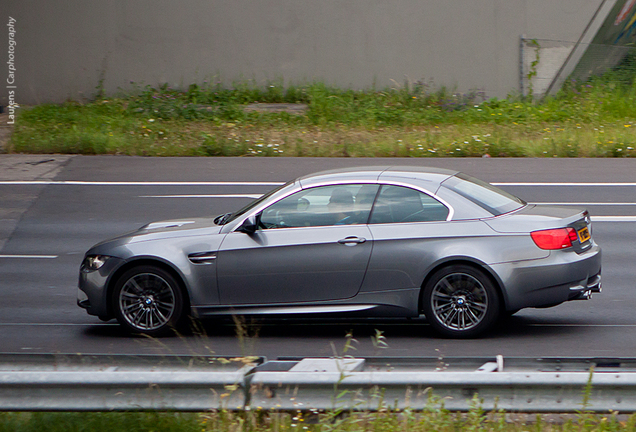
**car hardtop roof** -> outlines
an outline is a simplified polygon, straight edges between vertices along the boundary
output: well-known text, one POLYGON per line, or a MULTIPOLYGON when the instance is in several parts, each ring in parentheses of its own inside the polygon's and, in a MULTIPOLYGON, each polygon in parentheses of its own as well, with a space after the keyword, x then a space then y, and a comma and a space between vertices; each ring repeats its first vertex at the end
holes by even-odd
POLYGON ((383 178, 391 178, 396 179, 403 178, 418 179, 440 183, 449 177, 458 173, 459 171, 433 167, 417 166, 401 166, 378 166, 352 167, 322 171, 298 178, 297 181, 304 187, 321 183, 327 183, 333 181, 377 181, 383 178))

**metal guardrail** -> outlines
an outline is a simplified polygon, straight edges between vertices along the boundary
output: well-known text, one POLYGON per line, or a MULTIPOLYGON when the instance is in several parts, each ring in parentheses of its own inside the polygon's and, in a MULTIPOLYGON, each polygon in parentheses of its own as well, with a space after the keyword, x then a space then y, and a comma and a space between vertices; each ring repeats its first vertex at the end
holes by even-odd
POLYGON ((155 372, 15 372, 2 375, 0 386, 0 409, 8 411, 102 411, 147 410, 206 411, 212 408, 226 407, 243 409, 245 404, 244 393, 239 389, 243 378, 240 373, 222 372, 173 372, 155 372))
POLYGON ((335 409, 374 410, 384 407, 421 409, 443 405, 450 410, 467 411, 478 402, 484 410, 501 409, 512 412, 552 412, 565 413, 586 410, 600 412, 636 412, 636 359, 566 358, 417 358, 317 359, 283 358, 269 362, 262 358, 231 358, 179 356, 132 356, 24 355, 0 355, 0 411, 109 411, 154 410, 205 411, 212 409, 323 410, 335 409), (586 391, 588 403, 582 406, 586 391))
POLYGON ((244 409, 246 405, 244 384, 247 373, 263 362, 263 358, 237 358, 186 356, 123 356, 0 354, 0 411, 116 411, 149 410, 206 411, 215 408, 244 409))

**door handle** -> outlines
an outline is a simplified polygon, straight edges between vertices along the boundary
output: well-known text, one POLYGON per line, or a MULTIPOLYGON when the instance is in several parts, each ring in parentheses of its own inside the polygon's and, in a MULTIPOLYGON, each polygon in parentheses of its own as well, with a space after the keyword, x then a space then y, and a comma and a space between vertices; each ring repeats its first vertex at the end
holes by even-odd
POLYGON ((339 245, 340 244, 351 245, 360 244, 366 242, 366 239, 362 237, 350 236, 352 237, 347 237, 343 239, 338 240, 339 245))

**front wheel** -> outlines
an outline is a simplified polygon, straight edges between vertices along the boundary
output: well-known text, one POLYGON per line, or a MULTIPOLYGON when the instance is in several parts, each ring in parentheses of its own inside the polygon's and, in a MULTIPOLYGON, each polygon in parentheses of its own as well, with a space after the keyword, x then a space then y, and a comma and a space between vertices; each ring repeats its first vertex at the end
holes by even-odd
POLYGON ((112 300, 113 309, 119 323, 134 333, 139 333, 151 336, 158 336, 164 334, 170 329, 175 327, 181 318, 183 311, 183 296, 178 283, 171 274, 160 268, 153 266, 140 266, 129 270, 119 278, 113 291, 112 300))
POLYGON ((487 330, 496 322, 499 312, 499 297, 497 291, 491 281, 482 271, 467 265, 451 265, 437 271, 430 279, 424 288, 422 299, 422 308, 431 326, 439 333, 447 337, 460 338, 468 338, 476 336, 487 330))

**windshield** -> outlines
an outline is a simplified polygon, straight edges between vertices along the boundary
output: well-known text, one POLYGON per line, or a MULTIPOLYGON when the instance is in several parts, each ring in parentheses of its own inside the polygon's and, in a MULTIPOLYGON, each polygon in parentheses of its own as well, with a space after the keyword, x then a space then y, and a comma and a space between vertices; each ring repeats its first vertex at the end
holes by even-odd
POLYGON ((504 191, 485 182, 462 173, 459 173, 443 182, 443 186, 454 191, 464 197, 496 216, 516 210, 526 205, 526 202, 515 196, 504 191))
POLYGON ((228 223, 236 219, 242 215, 248 212, 253 208, 257 206, 261 203, 280 190, 294 183, 292 180, 274 189, 266 194, 255 200, 249 203, 249 204, 237 211, 221 218, 218 224, 223 225, 228 223))

